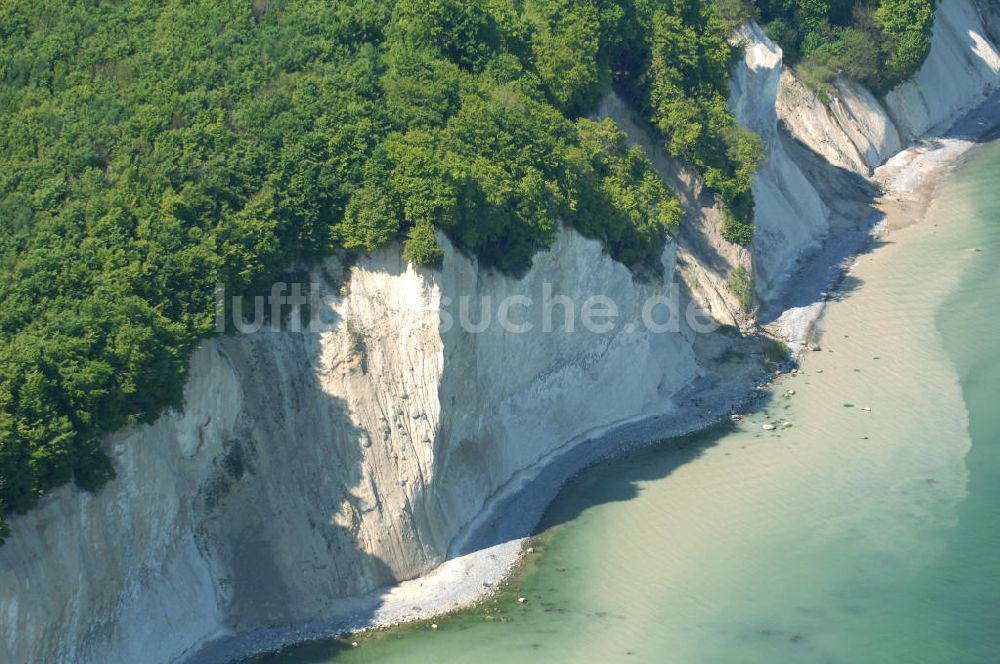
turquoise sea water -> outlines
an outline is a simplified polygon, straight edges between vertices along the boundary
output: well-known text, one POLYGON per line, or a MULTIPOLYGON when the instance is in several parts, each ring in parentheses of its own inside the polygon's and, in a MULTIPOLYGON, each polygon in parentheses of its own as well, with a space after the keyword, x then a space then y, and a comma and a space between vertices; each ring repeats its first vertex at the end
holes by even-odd
POLYGON ((966 165, 945 181, 926 221, 892 235, 886 245, 861 258, 850 279, 857 286, 831 306, 823 324, 822 350, 803 359, 802 374, 779 379, 763 409, 736 426, 666 443, 593 468, 566 487, 548 513, 544 532, 512 590, 484 606, 414 627, 307 646, 258 660, 286 664, 333 662, 665 662, 1000 663, 1000 142, 980 148, 966 165), (768 434, 762 423, 788 421, 792 426, 768 434))

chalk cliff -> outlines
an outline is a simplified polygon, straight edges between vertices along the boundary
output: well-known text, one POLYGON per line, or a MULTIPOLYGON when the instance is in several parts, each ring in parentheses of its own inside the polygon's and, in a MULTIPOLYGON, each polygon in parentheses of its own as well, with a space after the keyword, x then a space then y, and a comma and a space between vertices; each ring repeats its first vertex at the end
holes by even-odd
MULTIPOLYGON (((441 271, 419 270, 403 262, 397 246, 369 256, 348 269, 331 259, 311 276, 337 299, 324 314, 332 329, 316 332, 262 331, 209 341, 192 358, 184 411, 116 436, 108 443, 120 477, 94 495, 63 487, 32 513, 12 520, 13 536, 0 553, 0 661, 169 662, 214 634, 325 617, 330 598, 354 595, 423 573, 443 560, 453 539, 509 477, 578 434, 618 421, 671 410, 671 396, 700 374, 689 329, 663 335, 643 330, 641 307, 673 281, 673 246, 664 252, 663 279, 643 284, 603 252, 600 243, 563 230, 551 249, 537 256, 533 268, 520 279, 484 271, 449 246, 441 271), (477 325, 507 297, 520 296, 541 304, 549 286, 553 297, 567 297, 575 303, 574 333, 546 334, 540 317, 522 321, 520 309, 509 314, 513 324, 532 323, 533 331, 515 335, 493 324, 477 335, 463 330, 461 298, 470 297, 469 322, 477 325), (596 294, 609 297, 619 308, 621 330, 591 333, 581 325, 581 305, 596 294), (442 311, 454 316, 454 326, 442 325, 442 311)), ((553 327, 568 326, 562 305, 552 305, 553 327)))
POLYGON ((764 141, 765 159, 754 182, 756 232, 752 249, 757 296, 765 309, 779 306, 790 279, 802 269, 804 260, 819 251, 825 240, 854 226, 865 213, 864 200, 868 196, 848 174, 870 176, 876 168, 925 133, 943 132, 967 110, 981 103, 1000 86, 1000 51, 993 40, 1000 9, 984 0, 949 0, 938 5, 931 53, 913 79, 895 88, 881 102, 856 82, 842 79, 835 81, 835 94, 825 101, 799 81, 789 69, 782 67, 781 50, 754 24, 742 27, 736 38, 745 45, 744 64, 733 73, 731 104, 740 123, 758 132, 764 141))
MULTIPOLYGON (((918 135, 946 125, 1000 83, 1000 56, 994 43, 998 12, 973 0, 949 0, 940 4, 931 55, 915 79, 890 93, 883 104, 855 83, 838 81, 836 97, 822 102, 782 66, 781 51, 753 24, 742 29, 746 57, 734 72, 732 105, 739 122, 762 135, 766 158, 754 182, 757 233, 749 252, 719 238, 720 212, 695 175, 666 159, 617 97, 606 98, 598 114, 616 118, 680 193, 689 217, 662 254, 662 275, 643 282, 602 252, 600 244, 565 228, 520 279, 493 273, 455 250, 444 240, 444 267, 433 272, 404 263, 396 246, 347 264, 331 257, 309 275, 330 296, 323 331, 271 331, 209 340, 192 356, 183 412, 166 414, 154 424, 120 432, 106 441, 119 477, 94 495, 67 486, 52 493, 35 512, 11 518, 12 536, 0 552, 0 662, 179 662, 202 643, 224 634, 330 617, 332 598, 355 595, 427 572, 440 562, 484 506, 515 474, 595 428, 677 410, 675 396, 697 380, 720 379, 720 370, 683 317, 673 332, 655 334, 642 325, 643 306, 651 297, 678 291, 681 304, 700 303, 720 322, 739 326, 747 321, 727 283, 735 267, 752 265, 759 303, 779 307, 802 263, 856 218, 843 193, 918 135), (513 295, 542 304, 547 283, 552 296, 566 295, 577 305, 574 331, 546 335, 539 307, 510 310, 513 323, 532 322, 533 330, 513 335, 495 324, 474 335, 459 325, 462 296, 470 298, 469 322, 476 323, 513 295), (580 306, 592 295, 608 295, 620 308, 616 330, 596 333, 580 325, 580 306)), ((555 326, 564 323, 561 305, 552 307, 555 326)))
POLYGON ((886 96, 886 107, 904 140, 911 140, 929 131, 943 131, 960 116, 964 110, 978 104, 997 87, 1000 74, 1000 55, 993 34, 1000 11, 991 0, 949 0, 939 3, 936 13, 930 56, 912 80, 901 84, 886 96))
POLYGON ((765 156, 752 185, 755 204, 755 233, 752 247, 753 269, 758 297, 767 303, 778 298, 799 257, 817 248, 830 231, 830 211, 802 170, 790 157, 778 131, 777 98, 782 71, 782 54, 780 48, 766 37, 757 25, 751 24, 742 28, 737 38, 744 43, 745 54, 742 67, 737 67, 732 78, 731 106, 738 122, 761 135, 765 156))

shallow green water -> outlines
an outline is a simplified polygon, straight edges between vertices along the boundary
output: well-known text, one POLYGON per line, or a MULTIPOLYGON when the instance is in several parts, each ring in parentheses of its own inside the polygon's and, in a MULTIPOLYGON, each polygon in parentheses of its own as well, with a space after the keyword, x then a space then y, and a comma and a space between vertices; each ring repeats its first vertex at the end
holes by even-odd
POLYGON ((766 407, 734 428, 675 441, 594 468, 567 487, 549 512, 546 530, 514 590, 488 606, 437 621, 437 631, 425 625, 359 639, 357 649, 334 641, 263 659, 267 662, 608 662, 1000 662, 1000 326, 1000 143, 984 147, 946 183, 926 222, 895 234, 888 245, 861 259, 850 279, 857 287, 831 307, 823 325, 822 350, 804 359, 803 374, 779 380, 766 407), (792 428, 763 433, 763 422, 788 420, 792 428))

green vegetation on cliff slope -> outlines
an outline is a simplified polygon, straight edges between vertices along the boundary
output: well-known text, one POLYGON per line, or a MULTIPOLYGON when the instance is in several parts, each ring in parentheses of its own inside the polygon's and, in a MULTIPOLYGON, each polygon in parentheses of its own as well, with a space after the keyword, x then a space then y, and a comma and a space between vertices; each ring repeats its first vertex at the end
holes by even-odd
POLYGON ((95 488, 114 474, 98 443, 101 434, 132 423, 148 422, 181 400, 186 358, 197 341, 213 332, 214 286, 222 281, 230 293, 247 291, 277 275, 283 267, 337 250, 366 251, 402 239, 407 258, 432 266, 442 258, 434 233, 441 229, 462 250, 503 271, 521 268, 553 240, 557 219, 603 241, 610 255, 629 265, 655 269, 669 229, 681 219, 681 207, 638 148, 629 148, 615 124, 582 119, 613 83, 644 111, 674 155, 691 162, 744 225, 752 218, 749 183, 761 150, 758 138, 740 130, 726 109, 727 75, 734 52, 725 40, 728 27, 700 0, 612 2, 608 0, 254 0, 243 2, 17 0, 0 4, 0 290, 0 513, 27 510, 48 490, 71 480, 95 488))
POLYGON ((767 34, 783 47, 786 63, 795 65, 800 76, 816 88, 824 89, 840 74, 858 80, 880 95, 911 77, 920 67, 929 53, 936 0, 719 0, 720 13, 733 21, 754 17, 761 21, 767 34))

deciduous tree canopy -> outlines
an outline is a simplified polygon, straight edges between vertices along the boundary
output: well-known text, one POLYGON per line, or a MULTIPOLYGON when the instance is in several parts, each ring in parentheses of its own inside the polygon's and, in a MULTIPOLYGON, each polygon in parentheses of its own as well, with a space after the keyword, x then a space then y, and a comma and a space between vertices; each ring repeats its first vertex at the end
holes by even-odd
MULTIPOLYGON (((799 71, 808 82, 821 88, 829 84, 839 74, 862 81, 878 94, 886 92, 915 73, 929 54, 936 0, 757 0, 756 4, 767 33, 782 45, 788 62, 799 63, 799 71)), ((743 2, 750 15, 754 11, 751 3, 743 2)), ((730 3, 740 0, 725 0, 730 3)))
POLYGON ((603 241, 611 256, 631 266, 656 266, 669 231, 681 218, 681 208, 639 149, 629 148, 615 124, 582 119, 602 93, 616 84, 645 111, 673 155, 694 163, 743 229, 732 237, 746 243, 752 210, 748 184, 761 151, 758 139, 737 127, 725 104, 732 51, 726 41, 728 26, 699 0, 604 0, 251 0, 244 2, 19 0, 0 4, 0 293, 0 512, 28 510, 47 490, 71 480, 95 488, 114 474, 98 443, 101 434, 131 423, 146 422, 180 401, 187 357, 197 340, 212 333, 216 282, 235 292, 250 290, 288 265, 336 250, 367 251, 400 239, 407 259, 433 266, 443 258, 434 231, 444 231, 460 249, 503 271, 522 267, 551 242, 559 220, 603 241))

